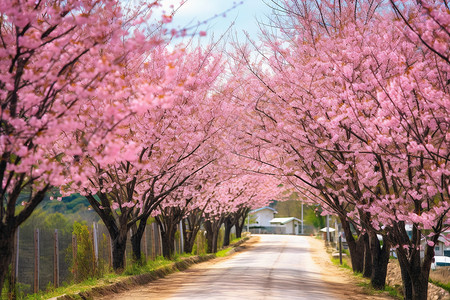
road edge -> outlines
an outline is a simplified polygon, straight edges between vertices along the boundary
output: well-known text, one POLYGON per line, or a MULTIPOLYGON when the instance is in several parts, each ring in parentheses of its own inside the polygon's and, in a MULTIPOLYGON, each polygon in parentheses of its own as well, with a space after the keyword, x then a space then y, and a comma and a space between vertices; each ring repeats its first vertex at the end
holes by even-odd
MULTIPOLYGON (((49 300, 66 300, 93 299, 96 297, 103 297, 125 291, 138 286, 147 284, 161 278, 178 271, 183 271, 196 264, 212 260, 219 259, 215 254, 206 254, 208 255, 190 257, 186 258, 181 261, 172 263, 171 265, 164 266, 150 272, 138 275, 131 276, 114 283, 96 287, 94 287, 86 291, 63 295, 48 299, 49 300)), ((252 237, 246 236, 239 241, 228 246, 234 248, 226 254, 226 257, 231 256, 236 253, 244 250, 246 248, 242 245, 252 237)))

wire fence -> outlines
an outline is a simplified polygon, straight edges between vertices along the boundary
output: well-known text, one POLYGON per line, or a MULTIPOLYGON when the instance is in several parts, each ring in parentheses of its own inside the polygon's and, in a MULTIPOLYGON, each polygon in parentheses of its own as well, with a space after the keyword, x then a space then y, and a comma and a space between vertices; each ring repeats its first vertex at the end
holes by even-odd
MULTIPOLYGON (((19 229, 16 235, 12 267, 10 280, 14 283, 15 294, 23 296, 63 285, 81 281, 88 278, 99 276, 112 270, 112 253, 111 240, 107 228, 102 224, 94 223, 89 226, 83 225, 72 232, 64 232, 57 229, 19 229)), ((156 223, 148 224, 141 242, 141 251, 145 260, 152 259, 162 255, 161 233, 156 223)), ((175 251, 178 255, 183 252, 183 237, 181 225, 179 227, 176 235, 175 246, 175 251)), ((125 265, 132 264, 132 249, 129 232, 127 239, 125 265)), ((200 247, 195 251, 198 255, 204 252, 200 247)))

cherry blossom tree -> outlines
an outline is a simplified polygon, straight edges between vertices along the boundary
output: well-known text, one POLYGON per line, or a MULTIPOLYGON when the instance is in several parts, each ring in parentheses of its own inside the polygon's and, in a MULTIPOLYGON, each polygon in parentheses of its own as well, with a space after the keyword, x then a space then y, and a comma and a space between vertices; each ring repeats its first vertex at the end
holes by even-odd
POLYGON ((436 237, 448 226, 448 177, 444 167, 448 162, 448 145, 445 141, 448 134, 448 92, 446 85, 449 64, 440 56, 448 50, 439 43, 449 37, 444 33, 448 7, 417 4, 406 1, 397 7, 396 14, 402 11, 398 7, 411 10, 401 15, 419 16, 406 25, 381 2, 370 1, 354 2, 350 1, 313 3, 306 1, 295 1, 291 3, 279 1, 288 17, 279 15, 277 21, 284 40, 280 41, 267 34, 267 47, 273 54, 262 53, 270 67, 270 71, 247 62, 262 87, 252 95, 261 119, 252 140, 257 142, 250 156, 295 181, 300 189, 313 188, 319 191, 324 209, 342 216, 369 234, 369 247, 372 257, 372 284, 381 289, 384 285, 385 267, 388 257, 389 244, 396 246, 402 268, 405 294, 408 299, 425 299, 430 262, 436 237), (418 24, 428 24, 428 33, 439 37, 434 50, 423 46, 423 39, 430 41, 425 28, 418 24), (427 241, 425 248, 425 259, 420 261, 420 246, 423 239, 427 241), (409 238, 405 229, 407 223, 413 226, 413 238, 409 238), (384 241, 382 248, 375 236, 382 233, 384 241), (287 155, 277 156, 277 148, 287 155))
POLYGON ((145 37, 138 28, 143 20, 148 17, 155 3, 129 7, 123 10, 118 1, 7 1, 0 2, 0 64, 2 69, 0 73, 1 124, 1 157, 0 169, 1 181, 0 232, 0 287, 2 287, 12 254, 13 240, 17 227, 29 217, 51 187, 63 184, 66 175, 71 172, 75 184, 86 181, 91 174, 80 166, 79 162, 86 154, 107 161, 115 154, 110 147, 109 141, 115 142, 113 132, 117 125, 139 107, 152 106, 152 97, 142 97, 144 93, 133 94, 132 87, 124 89, 129 79, 122 74, 127 60, 140 57, 160 42, 157 36, 145 37), (21 208, 17 208, 19 196, 24 191, 28 195, 21 208), (69 132, 76 133, 67 139, 69 132), (126 97, 128 101, 117 101, 126 97))
MULTIPOLYGON (((207 166, 216 159, 214 147, 208 147, 208 141, 216 133, 215 120, 217 111, 210 111, 209 91, 221 71, 220 56, 212 56, 211 49, 203 50, 199 48, 189 52, 181 46, 171 53, 162 46, 154 50, 147 60, 143 62, 144 68, 140 75, 138 83, 142 82, 155 87, 155 94, 157 109, 142 111, 130 117, 118 127, 122 129, 120 137, 126 143, 119 148, 115 161, 106 163, 90 157, 83 162, 85 168, 90 168, 95 176, 81 186, 72 186, 70 191, 77 190, 86 196, 95 211, 99 214, 109 231, 113 244, 113 266, 115 270, 122 270, 127 234, 132 229, 132 241, 134 258, 140 262, 140 243, 148 219, 153 210, 171 193, 186 184, 189 178, 207 166)), ((142 85, 141 89, 146 89, 146 85, 142 85)))

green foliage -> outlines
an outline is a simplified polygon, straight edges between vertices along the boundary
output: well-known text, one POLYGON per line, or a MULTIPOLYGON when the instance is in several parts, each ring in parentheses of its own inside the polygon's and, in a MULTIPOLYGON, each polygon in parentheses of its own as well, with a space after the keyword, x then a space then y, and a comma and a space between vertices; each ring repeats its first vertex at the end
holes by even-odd
POLYGON ((227 255, 229 251, 230 251, 234 248, 231 247, 230 247, 223 249, 219 251, 215 254, 217 258, 218 257, 223 257, 227 255))
POLYGON ((96 268, 93 247, 93 243, 90 237, 90 234, 87 225, 77 222, 75 222, 73 226, 73 233, 76 237, 77 241, 77 253, 75 261, 73 261, 72 266, 72 272, 76 273, 76 281, 82 281, 96 276, 96 268))
MULTIPOLYGON (((295 191, 288 196, 290 200, 282 201, 277 202, 274 208, 278 211, 277 217, 295 217, 301 220, 301 206, 302 202, 298 200, 299 196, 295 191)), ((304 204, 303 207, 303 214, 304 222, 305 226, 310 225, 316 228, 322 228, 326 226, 326 217, 319 215, 322 211, 319 206, 312 206, 304 204)))
POLYGON ((127 275, 127 276, 144 274, 163 266, 169 265, 175 261, 179 261, 180 260, 179 256, 175 256, 172 260, 167 259, 162 256, 158 256, 153 260, 148 261, 147 263, 142 265, 143 264, 134 263, 127 267, 124 272, 123 275, 127 275))
POLYGON ((346 259, 343 258, 343 262, 341 266, 340 263, 340 259, 335 257, 332 257, 331 260, 333 264, 340 266, 346 269, 352 270, 352 268, 351 268, 346 260, 346 259))
POLYGON ((199 230, 196 236, 196 237, 193 248, 192 253, 198 255, 202 255, 207 253, 207 244, 204 232, 205 231, 199 230))
POLYGON ((326 226, 326 217, 320 215, 322 211, 320 207, 314 206, 307 206, 305 210, 304 211, 304 220, 305 224, 309 224, 315 227, 316 228, 322 228, 326 226))

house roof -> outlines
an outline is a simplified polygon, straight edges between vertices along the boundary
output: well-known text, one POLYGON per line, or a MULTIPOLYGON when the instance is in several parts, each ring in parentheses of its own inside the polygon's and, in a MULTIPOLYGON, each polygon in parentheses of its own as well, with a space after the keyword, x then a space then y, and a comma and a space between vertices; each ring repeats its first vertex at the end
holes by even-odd
MULTIPOLYGON (((327 231, 327 227, 325 227, 319 230, 322 232, 326 232, 327 231)), ((329 227, 329 232, 333 232, 337 229, 334 228, 329 227)))
POLYGON ((271 224, 279 224, 283 225, 293 221, 296 220, 294 221, 302 222, 301 220, 294 217, 287 217, 283 218, 275 218, 270 221, 271 224))
POLYGON ((271 210, 275 213, 278 213, 275 209, 267 206, 265 207, 264 207, 252 210, 248 213, 252 214, 255 213, 259 211, 261 211, 267 209, 271 210))

